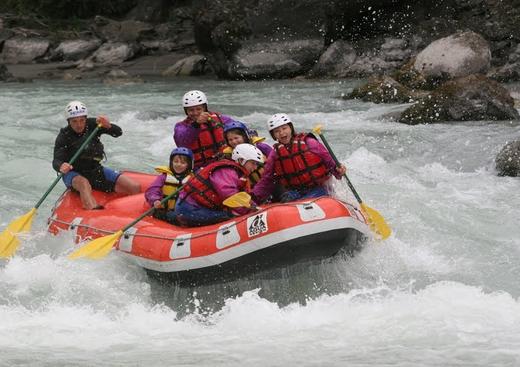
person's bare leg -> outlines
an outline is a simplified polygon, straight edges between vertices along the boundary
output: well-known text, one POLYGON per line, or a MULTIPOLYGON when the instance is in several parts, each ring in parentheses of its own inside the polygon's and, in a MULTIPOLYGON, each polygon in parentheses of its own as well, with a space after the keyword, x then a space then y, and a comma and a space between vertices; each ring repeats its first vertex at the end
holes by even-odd
POLYGON ((120 175, 116 181, 115 190, 116 193, 122 193, 130 195, 140 193, 141 189, 139 183, 123 175, 120 175))
POLYGON ((94 208, 98 205, 95 199, 92 194, 92 188, 89 182, 85 177, 78 175, 73 178, 72 183, 72 187, 79 192, 81 201, 84 209, 90 210, 94 208))

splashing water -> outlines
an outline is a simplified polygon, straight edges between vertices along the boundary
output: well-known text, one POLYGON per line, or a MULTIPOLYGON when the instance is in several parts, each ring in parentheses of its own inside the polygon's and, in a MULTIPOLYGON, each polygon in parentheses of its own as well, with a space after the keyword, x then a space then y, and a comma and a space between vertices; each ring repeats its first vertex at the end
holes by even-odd
MULTIPOLYGON (((182 79, 173 83, 148 83, 140 85, 109 87, 91 82, 39 82, 32 84, 5 84, 0 91, 0 177, 0 228, 32 207, 55 177, 50 164, 55 136, 65 124, 62 111, 71 98, 83 101, 93 114, 105 114, 125 130, 119 139, 103 136, 110 167, 151 172, 155 165, 164 164, 172 147, 173 124, 184 117, 179 101, 184 92, 196 86, 208 93, 210 108, 236 117, 268 137, 264 122, 275 112, 288 112, 299 130, 309 130, 317 123, 324 124, 323 132, 341 160, 348 166, 348 176, 366 203, 379 211, 393 229, 393 235, 384 242, 369 241, 353 258, 346 254, 321 263, 277 271, 228 283, 182 290, 149 277, 144 270, 126 263, 115 254, 96 262, 66 260, 73 241, 70 232, 54 237, 46 233, 46 219, 63 186, 59 185, 40 209, 30 234, 24 236, 16 258, 0 261, 0 366, 25 365, 50 366, 133 365, 318 366, 416 365, 513 366, 520 364, 520 226, 519 179, 496 177, 493 160, 503 144, 520 136, 520 127, 506 122, 407 126, 390 121, 388 116, 404 105, 380 105, 336 99, 358 81, 313 81, 231 82, 182 79)), ((336 194, 354 199, 345 184, 335 182, 336 194)))

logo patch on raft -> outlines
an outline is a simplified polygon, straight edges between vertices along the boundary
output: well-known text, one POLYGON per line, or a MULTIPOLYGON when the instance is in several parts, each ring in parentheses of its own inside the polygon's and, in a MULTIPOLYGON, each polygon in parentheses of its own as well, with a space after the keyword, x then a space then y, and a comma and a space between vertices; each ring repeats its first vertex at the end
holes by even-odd
POLYGON ((267 220, 267 214, 268 213, 264 212, 263 213, 250 217, 247 220, 248 237, 253 237, 268 231, 267 220))

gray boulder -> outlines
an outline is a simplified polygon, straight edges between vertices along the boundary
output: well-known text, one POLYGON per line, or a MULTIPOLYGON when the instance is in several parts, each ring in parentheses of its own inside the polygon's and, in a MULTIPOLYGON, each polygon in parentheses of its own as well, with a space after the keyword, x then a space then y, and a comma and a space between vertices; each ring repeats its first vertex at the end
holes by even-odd
POLYGON ((99 48, 102 42, 98 39, 77 39, 75 40, 67 40, 60 43, 53 51, 51 55, 51 60, 77 61, 86 57, 99 48))
POLYGON ((50 43, 47 39, 14 37, 5 41, 1 57, 5 63, 16 64, 21 63, 21 64, 34 62, 35 60, 44 56, 49 48, 50 43))
POLYGON ((356 52, 351 43, 343 40, 339 40, 331 44, 320 57, 316 65, 312 69, 308 75, 312 77, 344 77, 348 75, 348 71, 356 59, 357 55, 356 52))
POLYGON ((319 59, 323 46, 322 41, 318 39, 299 40, 278 42, 247 42, 238 50, 232 59, 229 68, 229 74, 232 78, 239 79, 285 78, 288 78, 307 73, 319 59))
POLYGON ((354 49, 350 43, 345 41, 337 41, 330 45, 328 49, 323 53, 315 67, 310 71, 310 76, 352 77, 363 77, 386 74, 394 71, 403 65, 411 56, 414 51, 414 47, 410 46, 410 41, 406 39, 388 37, 383 39, 381 45, 371 50, 362 51, 354 49))
POLYGON ((135 47, 129 44, 120 42, 109 42, 102 45, 92 56, 92 61, 98 64, 107 65, 120 65, 125 61, 131 59, 136 53, 135 47))
MULTIPOLYGON (((317 0, 302 0, 298 1, 286 0, 277 1, 235 0, 213 1, 201 0, 195 8, 192 18, 194 22, 194 37, 198 50, 206 56, 216 75, 223 78, 251 78, 274 77, 279 74, 281 78, 294 76, 298 69, 305 75, 317 61, 322 52, 323 46, 314 58, 312 65, 304 65, 298 60, 292 57, 277 57, 273 54, 279 53, 277 45, 283 42, 290 42, 300 40, 319 39, 322 47, 326 25, 325 9, 329 7, 329 3, 317 0), (256 63, 253 57, 248 57, 244 51, 239 51, 242 47, 246 49, 250 48, 250 44, 256 42, 263 42, 268 46, 272 44, 275 48, 264 47, 265 52, 271 51, 272 55, 267 56, 253 51, 261 61, 256 63), (270 67, 274 69, 273 77, 269 71, 270 67)), ((343 37, 331 37, 327 39, 343 39, 343 37)), ((285 54, 285 49, 280 51, 285 54)))
POLYGON ((478 73, 485 73, 490 69, 491 53, 488 42, 483 37, 476 33, 471 31, 456 34, 434 41, 418 54, 415 60, 414 68, 428 79, 451 79, 478 73))
POLYGON ((198 55, 193 55, 182 59, 178 61, 172 66, 165 70, 162 74, 164 76, 193 76, 202 75, 205 73, 206 59, 204 56, 198 55))
POLYGON ((496 167, 499 176, 510 176, 515 177, 520 176, 520 140, 510 142, 504 146, 495 159, 496 167))

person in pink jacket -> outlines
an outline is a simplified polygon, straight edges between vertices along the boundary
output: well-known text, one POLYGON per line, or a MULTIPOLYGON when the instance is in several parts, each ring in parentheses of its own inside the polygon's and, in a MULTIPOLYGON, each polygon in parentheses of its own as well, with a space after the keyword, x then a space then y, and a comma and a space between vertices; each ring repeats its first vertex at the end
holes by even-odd
POLYGON ((346 171, 345 165, 337 167, 329 152, 312 134, 296 134, 292 121, 287 114, 280 113, 272 116, 268 121, 268 128, 272 137, 277 141, 265 164, 261 180, 253 187, 252 194, 256 202, 262 203, 270 196, 277 184, 282 186, 284 192, 280 196, 280 202, 286 202, 304 198, 309 198, 323 196, 328 194, 324 184, 333 174, 339 180, 346 171))
POLYGON ((257 169, 264 161, 263 153, 251 144, 241 144, 234 149, 232 155, 233 160, 224 159, 210 164, 195 172, 193 176, 186 184, 181 192, 175 211, 175 218, 181 226, 200 226, 217 223, 229 219, 234 216, 248 213, 251 209, 243 207, 232 209, 228 208, 223 204, 224 200, 241 191, 249 192, 248 175, 257 169))

